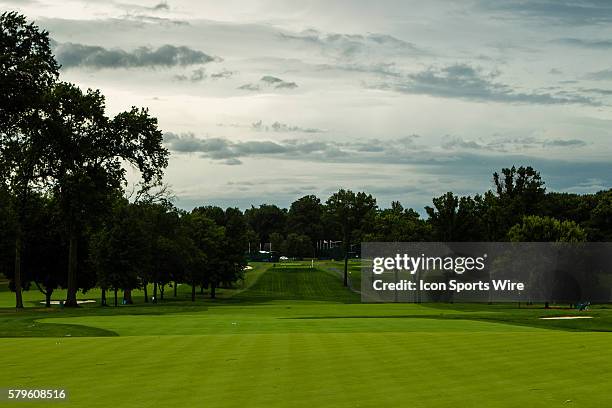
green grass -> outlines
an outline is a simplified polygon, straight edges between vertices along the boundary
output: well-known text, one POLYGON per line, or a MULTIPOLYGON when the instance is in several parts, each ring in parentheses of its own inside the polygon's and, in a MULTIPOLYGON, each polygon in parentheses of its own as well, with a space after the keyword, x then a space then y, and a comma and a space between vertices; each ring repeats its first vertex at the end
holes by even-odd
MULTIPOLYGON (((567 321, 542 321, 540 316, 578 313, 566 310, 544 310, 538 307, 517 309, 517 305, 445 304, 360 304, 358 295, 344 288, 332 262, 318 263, 316 270, 294 262, 290 265, 257 264, 240 287, 220 291, 221 299, 212 301, 200 295, 194 305, 188 299, 190 287, 181 285, 177 299, 170 296, 161 304, 145 305, 136 293, 137 305, 102 308, 93 304, 76 310, 32 307, 18 313, 11 309, 13 293, 0 291, 0 322, 1 361, 0 387, 60 387, 69 390, 70 400, 53 406, 92 407, 194 407, 568 407, 612 407, 612 332, 612 310, 601 307, 588 312, 594 319, 567 321)), ((28 305, 33 306, 43 295, 27 292, 28 305)), ((14 406, 41 406, 45 403, 19 403, 14 406)))

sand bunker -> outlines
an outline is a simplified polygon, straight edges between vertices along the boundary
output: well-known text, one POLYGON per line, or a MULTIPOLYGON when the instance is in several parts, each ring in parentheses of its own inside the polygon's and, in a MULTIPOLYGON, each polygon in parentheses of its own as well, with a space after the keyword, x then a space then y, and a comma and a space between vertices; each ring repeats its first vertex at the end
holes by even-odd
POLYGON ((538 319, 545 320, 562 320, 581 319, 589 319, 594 318, 591 316, 558 316, 554 317, 542 317, 538 319))
MULTIPOLYGON (((95 303, 97 301, 93 300, 77 300, 77 304, 95 303)), ((59 304, 64 301, 55 300, 53 300, 49 303, 52 305, 59 305, 59 304)), ((46 304, 46 302, 45 301, 41 301, 40 304, 46 304)))

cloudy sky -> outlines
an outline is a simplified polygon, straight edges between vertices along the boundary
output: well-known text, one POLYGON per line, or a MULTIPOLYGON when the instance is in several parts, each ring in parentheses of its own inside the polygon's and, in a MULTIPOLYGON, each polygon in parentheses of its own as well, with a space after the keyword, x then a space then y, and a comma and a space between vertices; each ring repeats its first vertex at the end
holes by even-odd
POLYGON ((531 165, 540 170, 550 190, 591 193, 612 186, 612 3, 604 0, 462 1, 320 1, 72 0, 0 0, 0 9, 18 9, 49 31, 64 80, 104 91, 110 115, 133 106, 147 106, 158 119, 172 154, 166 177, 183 209, 204 203, 245 207, 267 202, 285 206, 302 195, 314 193, 324 198, 341 187, 374 193, 383 207, 395 199, 420 211, 434 196, 451 190, 462 195, 490 189, 492 171, 511 165, 531 165))

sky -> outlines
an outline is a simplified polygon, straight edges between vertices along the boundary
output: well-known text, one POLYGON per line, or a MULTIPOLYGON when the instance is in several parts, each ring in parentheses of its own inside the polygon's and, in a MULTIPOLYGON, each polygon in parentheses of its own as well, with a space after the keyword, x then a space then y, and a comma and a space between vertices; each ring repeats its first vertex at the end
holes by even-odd
POLYGON ((86 88, 98 88, 105 94, 109 116, 135 106, 146 106, 158 120, 171 156, 164 180, 175 194, 177 206, 187 209, 206 204, 241 207, 270 203, 285 206, 305 194, 316 194, 324 200, 340 187, 372 193, 383 208, 395 200, 422 213, 433 197, 451 191, 462 195, 480 193, 492 188, 492 173, 510 165, 530 165, 540 171, 549 191, 588 193, 612 187, 612 2, 567 0, 380 1, 256 0, 251 1, 139 0, 0 0, 0 10, 18 10, 49 32, 57 60, 62 64, 61 79, 86 88))

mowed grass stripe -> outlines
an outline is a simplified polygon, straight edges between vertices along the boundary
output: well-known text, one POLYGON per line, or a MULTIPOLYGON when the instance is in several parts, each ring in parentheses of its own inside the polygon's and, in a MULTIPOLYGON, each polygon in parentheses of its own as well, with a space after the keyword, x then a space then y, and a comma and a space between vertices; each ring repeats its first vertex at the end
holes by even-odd
POLYGON ((347 303, 360 301, 359 296, 351 292, 342 286, 342 282, 332 273, 315 268, 292 268, 275 267, 266 270, 260 278, 247 290, 238 294, 235 298, 244 299, 264 299, 287 300, 315 300, 347 303))
POLYGON ((10 387, 15 380, 22 386, 63 386, 72 392, 68 406, 91 407, 113 406, 300 407, 379 407, 383 406, 438 407, 542 407, 561 406, 570 399, 573 406, 598 408, 612 404, 608 386, 612 381, 612 352, 609 333, 575 333, 543 331, 527 335, 518 333, 362 333, 357 336, 349 333, 301 333, 189 336, 86 338, 58 339, 2 339, 2 346, 13 351, 4 356, 5 363, 11 367, 11 376, 4 370, 0 375, 0 381, 10 387), (31 355, 31 350, 37 350, 35 362, 31 355))

